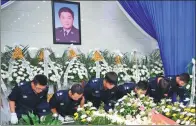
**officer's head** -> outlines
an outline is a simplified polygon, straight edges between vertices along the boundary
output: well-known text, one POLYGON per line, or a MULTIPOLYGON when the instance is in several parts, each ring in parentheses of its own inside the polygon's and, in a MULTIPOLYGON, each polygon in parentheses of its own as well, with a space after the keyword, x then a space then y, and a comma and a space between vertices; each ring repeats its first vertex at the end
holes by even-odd
POLYGON ((187 73, 183 73, 181 74, 176 77, 176 81, 178 85, 179 86, 183 86, 189 82, 190 78, 189 74, 187 73))
POLYGON ((115 86, 117 85, 118 76, 117 75, 115 72, 108 72, 107 74, 106 72, 105 78, 103 82, 103 85, 105 89, 111 89, 115 86))
POLYGON ((64 28, 67 29, 71 29, 72 25, 73 27, 74 14, 72 10, 71 9, 67 7, 64 7, 60 9, 58 13, 59 15, 60 21, 64 28))
POLYGON ((36 75, 32 81, 31 84, 32 84, 32 88, 36 93, 40 93, 46 89, 47 87, 47 77, 44 75, 36 75))
POLYGON ((136 91, 137 95, 146 94, 148 87, 148 83, 145 81, 139 81, 136 86, 135 89, 135 93, 136 91))
POLYGON ((170 85, 169 81, 163 78, 159 80, 158 85, 158 90, 160 94, 161 97, 164 97, 168 95, 168 90, 169 92, 170 85))
POLYGON ((78 100, 79 99, 83 96, 84 88, 83 89, 82 85, 78 84, 74 84, 71 88, 69 92, 69 96, 74 100, 78 100))

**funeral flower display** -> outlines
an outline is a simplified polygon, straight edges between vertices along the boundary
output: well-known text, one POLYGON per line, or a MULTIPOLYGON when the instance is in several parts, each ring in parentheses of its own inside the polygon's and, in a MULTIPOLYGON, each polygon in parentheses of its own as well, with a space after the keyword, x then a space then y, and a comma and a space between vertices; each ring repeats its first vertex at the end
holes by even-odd
POLYGON ((8 68, 6 64, 2 63, 1 66, 1 78, 2 78, 5 83, 9 77, 8 70, 8 68))
POLYGON ((68 65, 70 65, 70 69, 68 71, 68 81, 71 82, 76 82, 78 83, 88 79, 88 73, 86 68, 84 64, 83 64, 78 60, 76 60, 72 63, 68 62, 66 63, 68 67, 68 65))
MULTIPOLYGON (((23 66, 25 65, 22 64, 22 60, 16 60, 12 62, 13 66, 12 65, 11 77, 10 75, 8 79, 12 85, 19 84, 17 83, 23 82, 27 82, 32 80, 34 76, 32 74, 31 76, 28 70, 27 72, 27 68, 23 66)), ((29 65, 31 64, 27 61, 27 62, 29 65)))
POLYGON ((150 72, 150 77, 154 77, 162 75, 164 75, 164 73, 163 66, 161 62, 155 61, 156 62, 152 62, 152 65, 151 63, 149 68, 150 72))
POLYGON ((175 121, 179 124, 184 125, 195 125, 196 121, 195 108, 195 104, 186 106, 183 105, 183 103, 175 102, 176 103, 171 103, 171 99, 162 99, 160 105, 159 103, 158 108, 157 110, 164 115, 169 118, 175 121))
POLYGON ((131 69, 131 77, 135 82, 144 81, 145 81, 150 78, 150 74, 148 68, 144 65, 133 65, 133 67, 131 69))

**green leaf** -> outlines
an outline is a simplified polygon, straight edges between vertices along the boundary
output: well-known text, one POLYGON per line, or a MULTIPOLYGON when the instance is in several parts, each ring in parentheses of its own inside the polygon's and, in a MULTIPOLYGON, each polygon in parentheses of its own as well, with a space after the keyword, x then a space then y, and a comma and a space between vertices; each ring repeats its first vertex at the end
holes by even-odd
POLYGON ((30 121, 29 117, 26 115, 22 115, 22 118, 26 123, 28 125, 32 124, 30 122, 30 121))

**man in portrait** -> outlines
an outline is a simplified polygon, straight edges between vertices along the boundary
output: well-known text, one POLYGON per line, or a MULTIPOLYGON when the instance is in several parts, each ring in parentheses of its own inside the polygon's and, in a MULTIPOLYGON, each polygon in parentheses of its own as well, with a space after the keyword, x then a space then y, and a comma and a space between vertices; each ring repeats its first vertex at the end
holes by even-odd
POLYGON ((56 42, 65 42, 76 43, 80 43, 79 34, 79 30, 73 26, 74 18, 74 14, 72 10, 71 9, 67 7, 64 7, 60 9, 58 13, 60 21, 62 25, 62 27, 60 27, 56 28, 56 32, 55 30, 56 36, 56 42))

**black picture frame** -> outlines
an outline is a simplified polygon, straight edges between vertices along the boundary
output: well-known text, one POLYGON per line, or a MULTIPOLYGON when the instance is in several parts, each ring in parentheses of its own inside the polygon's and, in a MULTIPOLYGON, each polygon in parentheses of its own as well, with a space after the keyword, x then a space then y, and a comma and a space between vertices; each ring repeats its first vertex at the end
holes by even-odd
MULTIPOLYGON (((59 0, 52 0, 52 20, 53 30, 52 28, 53 32, 53 44, 68 44, 81 45, 82 41, 81 43, 81 25, 80 8, 80 3, 78 2, 65 1, 59 0), (65 36, 64 33, 63 26, 62 28, 60 27, 57 28, 56 25, 56 21, 55 16, 56 12, 55 3, 61 4, 66 6, 66 4, 71 5, 69 6, 74 5, 78 6, 77 7, 78 18, 77 19, 73 18, 75 19, 73 20, 77 20, 78 24, 78 28, 75 28, 74 24, 74 30, 73 27, 72 26, 72 29, 69 33, 67 36, 70 36, 65 39, 67 40, 62 40, 64 39, 61 34, 59 36, 58 32, 59 33, 63 32, 62 34, 65 36), (75 38, 74 40, 74 36, 75 34, 75 38), (73 32, 71 32, 72 30, 73 30, 73 32), (72 35, 69 34, 73 33, 72 34, 72 35)), ((73 11, 71 8, 70 9, 73 11)), ((59 20, 60 22, 60 19, 59 20)))

